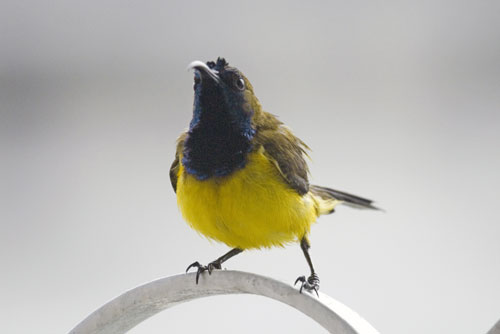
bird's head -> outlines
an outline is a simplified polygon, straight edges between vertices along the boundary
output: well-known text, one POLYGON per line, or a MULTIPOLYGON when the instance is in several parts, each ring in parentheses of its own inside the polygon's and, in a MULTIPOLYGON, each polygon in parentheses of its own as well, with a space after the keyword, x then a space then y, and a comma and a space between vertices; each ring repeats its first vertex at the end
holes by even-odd
POLYGON ((208 123, 219 126, 226 125, 251 138, 255 132, 252 122, 253 116, 261 111, 261 107, 259 102, 254 94, 252 86, 249 81, 237 68, 229 66, 224 58, 218 58, 217 61, 210 61, 206 63, 199 61, 194 61, 187 67, 194 70, 194 95, 193 118, 190 125, 190 130, 202 123, 204 124, 208 123))

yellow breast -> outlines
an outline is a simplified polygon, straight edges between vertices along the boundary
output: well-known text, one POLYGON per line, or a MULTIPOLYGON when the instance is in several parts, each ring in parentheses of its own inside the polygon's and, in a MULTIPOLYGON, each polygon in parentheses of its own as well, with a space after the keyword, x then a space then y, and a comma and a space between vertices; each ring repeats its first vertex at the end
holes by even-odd
POLYGON ((223 242, 229 246, 243 249, 267 247, 282 245, 300 238, 309 230, 311 224, 317 219, 317 210, 314 203, 315 199, 309 195, 301 196, 287 186, 276 168, 260 150, 249 154, 246 167, 224 177, 215 177, 202 181, 186 173, 182 165, 179 170, 177 189, 177 201, 183 216, 190 226, 208 238, 223 242))

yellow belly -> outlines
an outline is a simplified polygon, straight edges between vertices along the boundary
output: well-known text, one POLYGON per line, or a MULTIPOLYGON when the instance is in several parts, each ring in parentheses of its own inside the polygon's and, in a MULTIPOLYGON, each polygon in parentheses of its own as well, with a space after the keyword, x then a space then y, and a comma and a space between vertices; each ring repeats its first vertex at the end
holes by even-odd
POLYGON ((249 154, 247 165, 243 168, 225 177, 216 177, 201 181, 186 173, 182 165, 179 170, 177 189, 177 201, 183 216, 190 226, 208 238, 225 243, 229 246, 244 249, 276 246, 295 241, 309 231, 311 225, 317 217, 316 199, 309 194, 301 196, 287 186, 276 168, 265 156, 262 152, 258 151, 249 154))

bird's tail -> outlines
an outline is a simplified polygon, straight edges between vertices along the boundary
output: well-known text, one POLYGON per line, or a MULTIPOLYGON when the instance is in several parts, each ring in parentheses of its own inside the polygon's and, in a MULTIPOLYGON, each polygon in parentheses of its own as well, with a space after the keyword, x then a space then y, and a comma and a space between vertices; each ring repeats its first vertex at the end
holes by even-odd
MULTIPOLYGON (((341 203, 353 207, 361 209, 370 209, 381 210, 374 206, 372 200, 367 199, 336 190, 330 188, 314 185, 310 185, 309 189, 312 194, 320 197, 324 200, 332 200, 340 204, 341 203)), ((333 206, 331 211, 333 213, 333 206)))

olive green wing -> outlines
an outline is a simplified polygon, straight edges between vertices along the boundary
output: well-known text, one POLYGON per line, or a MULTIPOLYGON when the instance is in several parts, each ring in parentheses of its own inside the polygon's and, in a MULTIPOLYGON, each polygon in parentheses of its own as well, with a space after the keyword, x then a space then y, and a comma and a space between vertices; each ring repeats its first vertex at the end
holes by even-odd
POLYGON ((308 174, 309 172, 305 158, 308 149, 307 145, 294 135, 286 126, 280 124, 275 128, 263 129, 257 133, 256 140, 257 144, 264 149, 264 153, 269 160, 274 163, 288 185, 300 195, 306 194, 309 190, 308 174))
POLYGON ((180 161, 182 153, 184 147, 184 143, 187 135, 187 133, 183 133, 177 140, 175 158, 171 166, 170 171, 170 178, 171 182, 174 192, 176 192, 177 187, 178 175, 180 167, 180 161))

